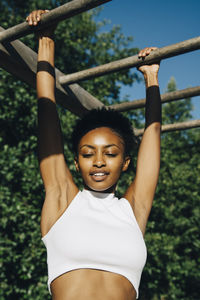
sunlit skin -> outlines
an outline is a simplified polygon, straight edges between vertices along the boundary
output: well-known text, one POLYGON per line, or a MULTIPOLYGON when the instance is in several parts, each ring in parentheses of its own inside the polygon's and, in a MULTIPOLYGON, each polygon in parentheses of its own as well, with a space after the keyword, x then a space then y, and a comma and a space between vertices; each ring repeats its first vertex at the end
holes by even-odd
POLYGON ((78 156, 75 162, 77 170, 80 171, 85 187, 85 188, 96 191, 101 192, 114 192, 116 187, 117 182, 122 172, 127 170, 130 160, 129 156, 125 157, 124 152, 124 143, 121 137, 114 132, 109 128, 105 127, 101 127, 90 131, 85 135, 81 139, 78 148, 78 156))

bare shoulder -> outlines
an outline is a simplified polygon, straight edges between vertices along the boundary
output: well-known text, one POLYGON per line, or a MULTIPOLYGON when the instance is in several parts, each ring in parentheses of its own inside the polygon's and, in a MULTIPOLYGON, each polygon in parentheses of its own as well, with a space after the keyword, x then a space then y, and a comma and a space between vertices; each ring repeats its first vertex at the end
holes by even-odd
POLYGON ((66 182, 66 183, 54 186, 46 191, 46 193, 41 215, 41 231, 43 237, 50 229, 53 225, 65 211, 75 197, 79 191, 78 187, 76 186, 74 182, 66 182))
POLYGON ((135 192, 135 182, 133 182, 129 187, 124 195, 124 198, 127 199, 130 204, 133 211, 134 215, 141 230, 143 234, 144 235, 149 214, 145 207, 145 205, 143 205, 144 201, 140 201, 143 199, 139 199, 138 195, 135 192))

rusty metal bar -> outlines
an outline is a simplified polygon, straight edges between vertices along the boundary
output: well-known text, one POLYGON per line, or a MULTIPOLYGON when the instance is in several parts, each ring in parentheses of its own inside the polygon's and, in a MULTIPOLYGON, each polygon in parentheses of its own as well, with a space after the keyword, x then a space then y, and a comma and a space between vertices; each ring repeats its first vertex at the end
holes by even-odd
POLYGON ((12 27, 0 33, 0 43, 7 41, 12 41, 26 35, 39 30, 48 26, 53 23, 58 22, 76 15, 103 4, 112 0, 73 0, 48 12, 47 14, 43 15, 39 25, 36 27, 30 27, 26 21, 22 23, 12 27))
POLYGON ((114 72, 120 71, 125 69, 134 67, 138 67, 144 64, 154 63, 154 62, 171 57, 189 52, 200 49, 200 36, 195 38, 194 38, 181 42, 172 45, 157 49, 149 54, 145 59, 138 58, 138 55, 136 55, 122 59, 89 69, 66 75, 60 78, 60 82, 62 85, 65 84, 73 83, 101 76, 114 72))

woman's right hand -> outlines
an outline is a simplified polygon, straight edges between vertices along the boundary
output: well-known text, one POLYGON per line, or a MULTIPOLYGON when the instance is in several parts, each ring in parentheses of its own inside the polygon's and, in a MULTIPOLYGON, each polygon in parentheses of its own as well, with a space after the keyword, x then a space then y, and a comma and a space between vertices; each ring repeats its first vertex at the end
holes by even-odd
MULTIPOLYGON (((49 10, 42 10, 40 9, 38 10, 33 11, 27 16, 26 20, 30 26, 36 26, 40 23, 42 15, 49 12, 49 10)), ((57 24, 55 24, 47 28, 43 29, 40 30, 37 35, 40 36, 38 37, 44 36, 52 38, 54 34, 54 32, 56 28, 57 24)))
POLYGON ((50 11, 48 10, 34 10, 36 11, 32 11, 27 17, 26 20, 30 26, 35 26, 39 24, 37 23, 39 23, 41 19, 41 15, 46 13, 50 11))

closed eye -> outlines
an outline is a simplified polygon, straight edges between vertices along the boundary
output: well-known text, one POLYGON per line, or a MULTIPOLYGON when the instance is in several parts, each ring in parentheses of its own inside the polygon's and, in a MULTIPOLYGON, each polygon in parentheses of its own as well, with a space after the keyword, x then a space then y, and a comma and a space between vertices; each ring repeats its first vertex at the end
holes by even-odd
POLYGON ((82 154, 82 155, 84 158, 88 158, 92 156, 94 154, 91 153, 89 154, 82 154))
POLYGON ((106 153, 106 155, 112 157, 116 157, 117 155, 118 154, 106 153))

